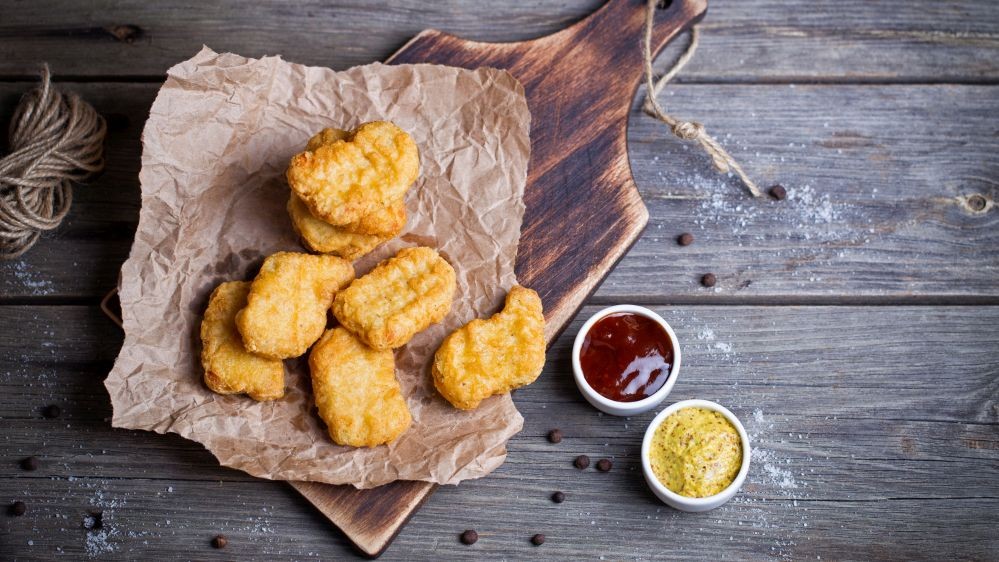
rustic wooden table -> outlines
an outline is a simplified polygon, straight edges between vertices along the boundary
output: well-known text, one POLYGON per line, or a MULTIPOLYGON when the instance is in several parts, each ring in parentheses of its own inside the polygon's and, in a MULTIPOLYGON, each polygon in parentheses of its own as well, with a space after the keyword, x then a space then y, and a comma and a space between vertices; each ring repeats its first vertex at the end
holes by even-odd
MULTIPOLYGON (((725 507, 700 515, 679 513, 657 502, 642 481, 638 450, 650 414, 627 419, 601 415, 582 400, 571 379, 569 349, 580 319, 554 344, 542 379, 514 397, 526 420, 524 431, 510 442, 508 461, 490 477, 440 489, 404 529, 383 559, 542 558, 610 559, 999 559, 999 209, 999 10, 993 0, 908 1, 712 0, 698 55, 662 99, 678 115, 702 120, 761 183, 787 185, 788 200, 751 200, 733 178, 718 177, 701 153, 685 146, 636 108, 630 123, 630 162, 652 217, 645 234, 591 299, 579 319, 606 304, 637 303, 651 306, 672 322, 682 343, 685 367, 669 401, 700 396, 727 405, 745 422, 755 448, 752 469, 743 491, 725 507), (611 473, 577 472, 570 461, 579 453, 615 461, 611 473), (472 548, 459 544, 457 534, 474 527, 481 538, 472 548), (718 274, 718 287, 705 290, 697 280, 707 271, 718 274), (697 236, 694 245, 680 248, 673 239, 686 230, 697 236), (555 426, 567 436, 556 446, 543 438, 555 426), (538 531, 549 538, 541 548, 528 541, 538 531), (548 500, 555 489, 567 494, 560 506, 548 500)), ((128 252, 138 216, 139 134, 166 67, 193 55, 204 44, 250 56, 281 53, 287 60, 341 68, 383 59, 423 28, 437 28, 470 38, 511 41, 553 32, 595 9, 600 0, 467 3, 243 2, 6 2, 0 8, 0 121, 6 123, 20 94, 33 86, 39 61, 48 61, 61 85, 78 92, 108 116, 107 170, 96 182, 77 189, 71 217, 23 258, 0 266, 0 502, 25 501, 27 514, 0 518, 0 559, 339 559, 353 556, 346 540, 288 486, 222 468, 204 448, 176 437, 110 429, 108 396, 102 384, 123 338, 97 308, 128 252), (212 550, 208 541, 220 531, 230 538, 226 551, 212 550), (41 459, 38 471, 22 471, 18 462, 31 454, 41 459), (41 415, 48 403, 63 409, 56 420, 41 415)), ((658 61, 662 69, 679 49, 673 45, 658 61)))

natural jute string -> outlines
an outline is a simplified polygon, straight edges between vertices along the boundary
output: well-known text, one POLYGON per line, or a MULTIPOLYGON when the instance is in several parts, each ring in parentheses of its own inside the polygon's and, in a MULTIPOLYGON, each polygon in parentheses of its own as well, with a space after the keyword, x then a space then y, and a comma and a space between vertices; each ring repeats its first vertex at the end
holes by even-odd
POLYGON ((718 142, 706 132, 702 124, 695 121, 681 121, 666 113, 656 99, 663 88, 683 67, 692 57, 698 45, 700 32, 696 26, 691 29, 689 45, 685 51, 668 71, 655 84, 653 77, 652 35, 656 6, 659 0, 648 0, 647 5, 644 41, 644 58, 646 85, 647 90, 644 110, 669 126, 673 134, 682 139, 697 141, 712 159, 717 170, 723 173, 734 172, 756 198, 762 195, 758 187, 747 175, 742 168, 718 142))
POLYGON ((10 154, 0 158, 0 259, 13 259, 25 253, 37 240, 42 232, 56 228, 69 211, 72 200, 72 183, 83 179, 103 168, 103 142, 106 130, 105 120, 89 105, 74 94, 64 94, 51 87, 48 65, 43 67, 40 86, 23 96, 12 119, 9 136, 10 154))
POLYGON ((117 287, 108 292, 103 298, 100 304, 101 309, 109 319, 113 321, 119 328, 123 328, 123 321, 120 315, 112 310, 110 305, 110 301, 118 292, 117 287))

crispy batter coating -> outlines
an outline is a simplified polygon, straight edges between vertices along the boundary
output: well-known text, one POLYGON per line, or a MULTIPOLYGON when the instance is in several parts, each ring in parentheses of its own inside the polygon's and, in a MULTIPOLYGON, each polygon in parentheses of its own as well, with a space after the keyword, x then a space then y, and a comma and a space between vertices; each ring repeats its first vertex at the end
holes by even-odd
POLYGON ((350 131, 333 128, 325 128, 311 137, 307 143, 306 150, 313 151, 321 146, 334 143, 337 141, 343 141, 347 140, 352 136, 350 131))
MULTIPOLYGON (((360 220, 363 216, 402 198, 406 191, 417 178, 419 170, 418 149, 412 137, 390 122, 377 121, 364 124, 357 128, 349 139, 337 140, 297 154, 291 160, 286 174, 290 188, 303 199, 314 216, 334 225, 344 225, 360 220)), ((326 134, 329 139, 336 138, 337 132, 326 134)))
POLYGON ((247 282, 227 282, 219 285, 212 293, 201 326, 202 353, 201 360, 205 371, 204 380, 209 389, 219 394, 232 394, 245 393, 255 400, 261 401, 282 398, 285 392, 284 381, 285 373, 282 361, 258 356, 247 351, 236 328, 235 318, 238 311, 245 307, 251 283, 247 282))
POLYGON ((487 320, 476 319, 451 334, 445 339, 435 355, 432 371, 435 386, 442 396, 459 409, 467 410, 476 408, 482 400, 493 395, 505 393, 533 382, 541 373, 545 360, 544 319, 541 300, 536 291, 515 285, 506 298, 504 309, 487 320))
POLYGON ((259 273, 252 283, 247 306, 237 314, 236 323, 247 349, 256 354, 278 359, 300 356, 323 334, 327 320, 326 312, 336 292, 352 281, 354 273, 351 263, 337 256, 286 252, 278 252, 268 257, 264 262, 259 273))
MULTIPOLYGON (((366 214, 358 220, 341 226, 344 231, 359 234, 375 235, 395 237, 406 224, 407 217, 404 199, 400 198, 385 205, 380 205, 373 211, 366 214)), ((306 151, 314 151, 321 146, 351 139, 351 132, 333 128, 326 128, 309 139, 306 147, 306 151)), ((303 201, 302 205, 307 208, 303 201)))
POLYGON ((363 447, 373 447, 393 441, 411 425, 411 416, 395 374, 394 353, 390 350, 375 350, 367 346, 342 326, 326 332, 310 353, 309 360, 316 405, 333 441, 340 445, 363 447))
POLYGON ((371 212, 363 216, 358 220, 342 226, 343 230, 353 233, 394 237, 404 228, 408 219, 404 199, 399 198, 385 206, 380 205, 371 212))
POLYGON ((394 236, 383 236, 360 234, 349 232, 340 227, 330 225, 313 216, 298 196, 291 194, 287 207, 294 229, 299 235, 304 245, 311 250, 316 252, 333 254, 351 261, 358 259, 394 236))
POLYGON ((358 279, 345 290, 337 294, 331 309, 341 324, 374 349, 390 349, 402 346, 416 334, 444 318, 450 310, 456 286, 456 276, 454 270, 434 249, 423 247, 401 249, 394 257, 382 262, 368 274, 358 279))

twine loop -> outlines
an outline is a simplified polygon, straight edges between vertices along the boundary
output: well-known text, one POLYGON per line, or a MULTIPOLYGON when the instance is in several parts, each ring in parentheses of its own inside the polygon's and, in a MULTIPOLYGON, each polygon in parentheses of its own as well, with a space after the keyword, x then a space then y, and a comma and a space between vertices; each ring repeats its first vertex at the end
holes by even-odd
POLYGON ((72 93, 66 94, 52 88, 49 69, 46 64, 42 69, 41 84, 23 96, 12 119, 9 136, 10 153, 0 159, 0 259, 18 258, 34 245, 41 233, 57 228, 70 210, 73 182, 78 182, 103 169, 103 142, 106 130, 105 120, 88 104, 72 93))
POLYGON ((705 128, 701 123, 693 121, 677 122, 672 128, 673 134, 684 140, 695 140, 703 134, 704 134, 705 128))
POLYGON ((653 80, 652 32, 658 0, 647 0, 646 21, 643 49, 646 85, 646 99, 643 107, 644 111, 668 125, 675 136, 685 141, 696 141, 711 158, 716 169, 723 173, 734 172, 755 198, 762 196, 762 192, 732 156, 711 136, 707 132, 701 123, 694 121, 681 121, 666 112, 658 102, 657 97, 666 84, 670 82, 692 57, 699 43, 699 29, 695 26, 690 29, 690 41, 685 51, 665 74, 657 82, 653 80))

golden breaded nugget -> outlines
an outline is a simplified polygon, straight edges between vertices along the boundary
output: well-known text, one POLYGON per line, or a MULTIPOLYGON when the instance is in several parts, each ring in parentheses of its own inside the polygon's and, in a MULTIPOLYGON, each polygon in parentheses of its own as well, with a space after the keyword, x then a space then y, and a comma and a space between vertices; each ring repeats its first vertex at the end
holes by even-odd
POLYGON ((237 314, 236 323, 247 349, 254 353, 277 359, 301 356, 323 333, 327 322, 326 311, 332 302, 334 294, 352 281, 354 273, 351 263, 337 256, 286 252, 278 252, 268 257, 264 262, 259 273, 252 283, 247 306, 237 314))
POLYGON ((304 245, 312 251, 337 255, 351 261, 358 259, 394 236, 377 236, 347 232, 343 228, 330 225, 313 216, 298 196, 291 194, 287 207, 294 229, 300 236, 304 245))
POLYGON ((306 150, 313 151, 322 146, 328 144, 332 144, 337 141, 348 140, 351 135, 350 131, 333 128, 325 128, 318 133, 312 136, 307 143, 306 150))
POLYGON ((456 286, 456 276, 452 267, 430 247, 404 248, 393 257, 382 262, 368 274, 358 279, 345 290, 337 294, 332 309, 339 322, 374 349, 389 349, 402 346, 416 334, 444 318, 450 309, 456 286))
POLYGON ((284 381, 285 373, 282 361, 258 356, 247 351, 237 330, 235 319, 238 311, 245 307, 251 283, 247 282, 227 282, 219 285, 212 293, 201 326, 202 351, 201 356, 202 365, 205 371, 204 380, 209 389, 219 394, 230 394, 245 393, 255 400, 261 401, 282 398, 285 392, 284 381))
POLYGON ((515 285, 506 298, 504 309, 487 320, 476 319, 449 335, 436 352, 432 370, 434 384, 440 394, 457 408, 467 410, 476 408, 482 400, 493 395, 505 393, 533 382, 541 373, 545 360, 544 319, 541 300, 536 291, 515 285))
POLYGON ((302 198, 315 216, 333 225, 343 225, 360 220, 363 216, 402 198, 406 191, 417 178, 419 170, 419 159, 417 146, 411 136, 390 122, 378 121, 364 124, 357 128, 349 139, 335 141, 298 154, 292 158, 286 174, 290 188, 302 198))
POLYGON ((407 218, 405 203, 403 198, 390 203, 386 206, 379 206, 373 211, 365 215, 358 220, 339 227, 344 230, 352 233, 395 237, 401 231, 406 224, 407 218))
POLYGON ((344 328, 338 327, 326 332, 310 353, 309 362, 316 405, 320 416, 326 422, 331 439, 341 446, 372 447, 393 441, 410 426, 411 416, 395 375, 394 353, 390 350, 377 351, 367 346, 344 328))
MULTIPOLYGON (((352 233, 395 237, 406 224, 407 218, 404 199, 400 198, 385 205, 380 205, 373 211, 365 215, 358 220, 341 226, 342 230, 352 233)), ((351 135, 349 131, 332 128, 326 128, 309 139, 305 150, 314 151, 321 146, 350 139, 351 135)))

